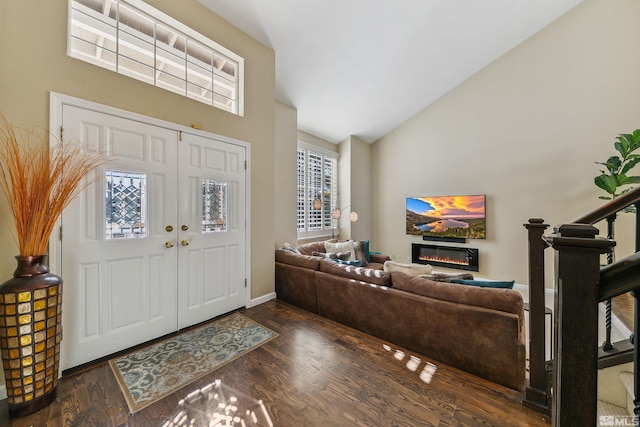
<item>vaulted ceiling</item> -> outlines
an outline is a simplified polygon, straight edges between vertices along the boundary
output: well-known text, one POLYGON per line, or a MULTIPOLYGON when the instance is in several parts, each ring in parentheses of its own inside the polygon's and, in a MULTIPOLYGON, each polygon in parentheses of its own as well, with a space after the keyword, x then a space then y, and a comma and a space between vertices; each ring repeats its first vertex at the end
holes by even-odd
POLYGON ((297 108, 299 129, 337 144, 352 135, 368 142, 375 141, 423 109, 489 64, 579 4, 583 0, 197 0, 202 4, 275 51, 277 100, 297 108))

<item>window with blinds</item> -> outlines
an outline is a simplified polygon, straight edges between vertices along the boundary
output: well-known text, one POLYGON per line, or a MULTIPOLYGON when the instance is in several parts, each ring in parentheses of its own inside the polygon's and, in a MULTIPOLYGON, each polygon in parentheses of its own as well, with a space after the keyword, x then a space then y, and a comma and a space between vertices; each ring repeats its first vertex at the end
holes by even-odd
POLYGON ((297 229, 299 238, 305 238, 329 235, 336 226, 336 221, 331 217, 331 212, 337 205, 338 184, 337 179, 337 153, 332 153, 304 145, 299 143, 297 151, 297 229))

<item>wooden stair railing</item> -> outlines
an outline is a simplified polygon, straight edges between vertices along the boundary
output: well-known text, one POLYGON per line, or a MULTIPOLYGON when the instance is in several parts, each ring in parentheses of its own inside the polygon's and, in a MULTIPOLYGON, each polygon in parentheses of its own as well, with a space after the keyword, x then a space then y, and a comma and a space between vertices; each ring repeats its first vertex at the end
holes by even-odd
MULTIPOLYGON (((637 188, 571 223, 556 227, 552 235, 542 236, 547 227, 543 220, 534 218, 526 225, 529 237, 529 334, 530 369, 528 382, 523 393, 523 405, 551 414, 553 426, 578 425, 596 425, 598 351, 598 303, 607 301, 607 313, 611 310, 610 299, 630 291, 635 296, 634 332, 639 331, 640 261, 640 215, 636 214, 635 233, 636 254, 614 263, 613 250, 615 245, 613 227, 617 213, 632 205, 640 213, 640 188, 637 188), (555 249, 554 353, 552 362, 545 360, 544 289, 544 250, 547 245, 555 249), (592 225, 607 220, 607 238, 598 238, 598 229, 592 225), (607 254, 608 266, 600 268, 601 254, 607 254), (553 377, 551 387, 548 380, 549 375, 553 377)), ((635 376, 635 415, 640 416, 640 405, 638 389, 640 373, 638 369, 639 355, 638 346, 634 346, 635 376)), ((610 352, 613 348, 610 337, 611 319, 609 314, 607 321, 607 336, 600 351, 610 352)))

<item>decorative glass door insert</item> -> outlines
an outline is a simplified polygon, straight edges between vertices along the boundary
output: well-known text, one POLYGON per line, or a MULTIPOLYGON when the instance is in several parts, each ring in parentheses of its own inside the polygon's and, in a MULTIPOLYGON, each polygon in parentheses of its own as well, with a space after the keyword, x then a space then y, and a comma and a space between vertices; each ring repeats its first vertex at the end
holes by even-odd
POLYGON ((145 225, 147 221, 146 202, 147 184, 147 177, 145 173, 126 172, 110 170, 105 170, 105 184, 106 188, 105 201, 106 210, 105 235, 105 240, 121 239, 142 238, 147 236, 145 225))
POLYGON ((227 231, 227 183, 208 179, 202 179, 202 232, 223 232, 227 231))

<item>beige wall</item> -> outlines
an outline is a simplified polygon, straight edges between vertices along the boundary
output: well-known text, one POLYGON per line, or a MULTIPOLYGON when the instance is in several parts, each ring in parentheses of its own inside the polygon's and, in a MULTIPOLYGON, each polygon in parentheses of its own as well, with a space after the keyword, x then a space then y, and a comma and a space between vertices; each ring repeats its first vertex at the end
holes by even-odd
POLYGON ((374 238, 380 249, 399 261, 409 261, 411 244, 422 240, 405 235, 405 197, 427 195, 487 194, 487 240, 469 240, 466 246, 480 248, 480 277, 515 280, 527 284, 527 253, 526 232, 522 225, 533 217, 544 218, 551 226, 570 221, 604 203, 597 198, 601 193, 592 182, 599 172, 594 160, 603 161, 613 154, 613 140, 618 133, 629 133, 640 126, 640 64, 640 26, 635 22, 640 14, 640 2, 633 0, 588 0, 496 61, 374 144, 372 161, 373 179, 374 238))
POLYGON ((297 216, 296 212, 297 198, 296 180, 297 178, 296 155, 298 134, 297 129, 297 112, 294 108, 278 102, 276 106, 275 157, 275 192, 274 196, 275 208, 275 248, 279 248, 285 243, 297 244, 297 216))
POLYGON ((343 210, 340 224, 340 239, 370 240, 372 231, 371 178, 371 145, 353 136, 351 136, 339 144, 340 159, 339 164, 339 205, 343 210), (351 224, 349 216, 352 211, 358 212, 358 221, 351 224))
POLYGON ((338 152, 337 145, 303 131, 298 130, 297 133, 298 137, 298 141, 313 145, 322 149, 334 152, 338 152))
MULTIPOLYGON (((245 58, 245 117, 239 117, 172 93, 66 56, 67 18, 67 0, 2 0, 0 6, 0 111, 18 126, 31 127, 39 125, 48 127, 49 92, 53 91, 188 126, 194 123, 200 123, 203 130, 245 141, 251 144, 252 228, 251 252, 252 297, 256 298, 273 291, 274 265, 273 261, 274 221, 274 178, 275 56, 272 50, 257 42, 193 0, 146 0, 149 4, 191 27, 245 58)), ((16 247, 6 227, 0 227, 0 277, 9 277, 15 268, 16 247)))

